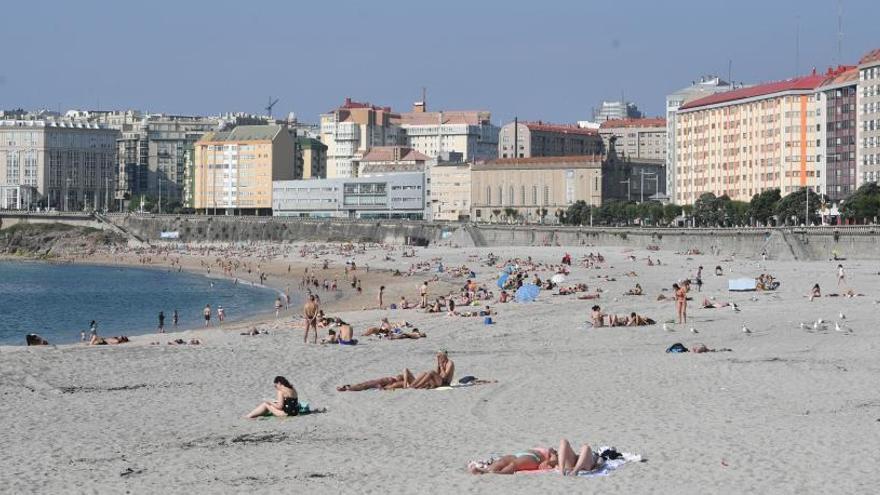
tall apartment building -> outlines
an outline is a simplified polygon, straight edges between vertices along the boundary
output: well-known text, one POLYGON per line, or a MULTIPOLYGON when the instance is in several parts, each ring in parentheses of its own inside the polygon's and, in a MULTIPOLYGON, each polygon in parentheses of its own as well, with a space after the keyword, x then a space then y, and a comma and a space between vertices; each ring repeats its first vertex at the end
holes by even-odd
POLYGON ((821 127, 822 104, 815 91, 828 76, 816 73, 807 76, 714 94, 685 104, 678 109, 676 117, 676 203, 691 204, 704 192, 730 196, 733 200, 749 201, 753 195, 771 188, 779 188, 783 195, 808 187, 823 194, 823 131, 821 127))
POLYGON ((0 208, 26 209, 37 206, 70 211, 89 209, 101 210, 111 208, 114 203, 117 176, 116 161, 116 141, 119 132, 96 124, 62 121, 27 120, 1 120, 0 125, 0 208))
POLYGON ((520 122, 516 121, 507 124, 502 127, 499 134, 498 153, 499 158, 519 158, 561 156, 580 156, 601 154, 603 150, 602 140, 597 130, 570 125, 549 124, 542 122, 520 122))
POLYGON ((326 178, 327 170, 327 146, 317 139, 308 137, 298 137, 296 140, 296 167, 295 178, 308 179, 326 178))
POLYGON ((616 137, 616 152, 626 158, 637 159, 665 160, 666 152, 666 121, 662 118, 641 118, 639 119, 613 119, 602 122, 598 132, 602 139, 605 151, 610 148, 610 141, 612 137, 616 137))
POLYGON ((391 111, 390 107, 380 107, 346 98, 342 106, 327 113, 321 115, 321 140, 327 147, 327 177, 357 177, 357 170, 354 162, 364 156, 373 146, 391 146, 401 144, 402 134, 399 115, 391 111))
POLYGON ((467 220, 470 216, 471 178, 471 163, 439 163, 430 169, 430 181, 431 193, 430 197, 432 214, 432 219, 440 221, 456 221, 467 220))
POLYGON ((863 56, 859 61, 858 67, 857 106, 858 111, 857 132, 857 141, 858 145, 857 156, 857 168, 858 186, 868 182, 875 182, 880 181, 880 49, 875 49, 863 56))
POLYGON ((268 215, 272 213, 273 180, 294 180, 295 155, 294 140, 284 125, 273 124, 260 126, 238 126, 229 131, 207 133, 194 145, 193 198, 193 207, 206 213, 268 215))
POLYGON ((427 112, 425 102, 416 102, 411 112, 400 114, 400 123, 406 145, 417 151, 435 159, 447 153, 459 153, 467 160, 487 160, 497 158, 499 128, 491 123, 491 113, 487 111, 449 111, 427 112))
POLYGON ((839 68, 836 74, 831 74, 819 88, 820 108, 822 112, 819 124, 824 132, 821 137, 825 143, 822 189, 833 202, 844 199, 855 191, 858 180, 857 171, 857 91, 859 72, 856 67, 839 68))
POLYGON ((593 121, 601 123, 607 120, 637 119, 642 118, 642 114, 634 103, 621 101, 602 101, 600 105, 593 113, 593 121))
POLYGON ((186 160, 186 152, 207 132, 218 129, 220 122, 219 118, 154 114, 148 114, 134 123, 124 123, 118 124, 121 131, 121 137, 118 142, 118 165, 121 190, 131 195, 145 195, 161 199, 164 205, 184 200, 186 160))
POLYGON ((504 221, 506 210, 512 209, 527 222, 535 223, 544 219, 540 213, 546 212, 546 220, 552 222, 557 218, 557 210, 563 211, 577 201, 582 200, 591 205, 600 205, 602 200, 602 156, 577 156, 510 158, 474 164, 471 170, 471 221, 504 221))
POLYGON ((676 155, 675 151, 677 135, 676 122, 676 113, 681 106, 692 101, 717 93, 732 90, 732 84, 722 80, 717 76, 709 75, 702 77, 688 86, 672 93, 666 97, 666 180, 666 190, 673 203, 678 203, 676 187, 676 155))

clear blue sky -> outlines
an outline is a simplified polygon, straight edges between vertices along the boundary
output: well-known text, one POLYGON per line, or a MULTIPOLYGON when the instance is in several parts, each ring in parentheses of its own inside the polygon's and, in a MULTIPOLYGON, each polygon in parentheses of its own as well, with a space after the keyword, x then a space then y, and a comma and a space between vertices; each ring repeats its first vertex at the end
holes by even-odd
MULTIPOLYGON (((301 120, 317 121, 319 114, 335 107, 347 96, 406 111, 426 85, 430 109, 489 109, 498 123, 518 117, 565 123, 587 118, 600 100, 619 98, 622 92, 650 115, 662 114, 665 95, 707 72, 726 74, 731 59, 735 81, 756 82, 790 77, 796 72, 795 27, 800 24, 800 72, 837 63, 837 0, 749 0, 733 1, 649 0, 559 1, 467 0, 419 1, 405 0, 219 1, 41 1, 4 4, 4 33, 0 59, 0 108, 129 108, 187 114, 208 114, 229 111, 260 112, 270 94, 281 99, 274 115, 295 111, 301 120)), ((843 62, 854 63, 867 50, 880 47, 880 0, 843 0, 843 62)))

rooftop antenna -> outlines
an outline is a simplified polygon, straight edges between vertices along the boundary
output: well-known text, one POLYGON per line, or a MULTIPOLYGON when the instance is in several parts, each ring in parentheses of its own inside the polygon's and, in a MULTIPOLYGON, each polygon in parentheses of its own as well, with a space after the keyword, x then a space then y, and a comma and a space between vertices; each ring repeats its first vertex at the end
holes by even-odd
POLYGON ((796 38, 795 42, 796 46, 795 61, 795 72, 794 76, 797 77, 799 73, 799 28, 800 16, 796 16, 796 38))
POLYGON ((729 59, 728 64, 728 81, 727 81, 730 88, 733 89, 732 72, 732 59, 729 59))
POLYGON ((842 54, 842 43, 843 39, 842 22, 842 12, 843 14, 842 0, 838 0, 838 21, 837 44, 837 64, 839 65, 843 63, 842 54))
POLYGON ((277 98, 273 99, 270 95, 267 106, 265 108, 269 117, 271 118, 272 116, 272 110, 276 103, 278 103, 279 99, 277 98))
POLYGON ((422 97, 421 101, 426 112, 427 111, 426 92, 426 87, 423 86, 422 89, 422 97))

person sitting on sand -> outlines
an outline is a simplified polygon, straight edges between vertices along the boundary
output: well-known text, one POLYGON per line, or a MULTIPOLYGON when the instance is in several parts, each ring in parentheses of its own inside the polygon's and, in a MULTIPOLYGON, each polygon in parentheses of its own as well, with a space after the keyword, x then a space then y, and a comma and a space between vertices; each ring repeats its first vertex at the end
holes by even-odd
POLYGON ((594 305, 591 309, 591 321, 594 327, 601 327, 605 326, 605 318, 608 317, 610 326, 614 326, 612 322, 616 320, 616 316, 612 315, 608 315, 602 312, 600 305, 594 305))
POLYGON ((334 325, 328 331, 328 339, 322 339, 321 343, 330 343, 344 345, 357 345, 357 340, 353 338, 353 330, 351 325, 343 321, 341 318, 337 317, 334 322, 334 325))
POLYGON ((633 289, 631 289, 624 294, 627 295, 634 295, 638 296, 643 295, 643 290, 641 286, 637 283, 633 289))
POLYGON ((515 453, 510 455, 505 455, 493 460, 492 462, 486 465, 479 463, 472 462, 468 467, 470 474, 500 474, 511 475, 517 472, 524 471, 535 471, 556 468, 559 463, 558 454, 553 448, 534 448, 515 453))
POLYGON ((509 302, 510 298, 509 294, 506 290, 502 290, 500 293, 498 302, 501 303, 505 303, 509 302))
POLYGON ((393 327, 389 322, 387 317, 382 317, 379 327, 371 327, 364 331, 363 336, 382 335, 386 335, 392 331, 393 327))
POLYGON ((410 304, 407 300, 405 296, 401 296, 400 302, 398 304, 398 309, 410 309, 416 306, 410 304))
POLYGON ((299 411, 298 395, 295 389, 285 377, 281 376, 276 376, 273 381, 276 392, 276 401, 265 401, 244 417, 247 419, 253 419, 261 416, 272 415, 277 417, 294 416, 298 415, 299 411))
POLYGON ((103 338, 96 335, 92 335, 88 345, 113 345, 125 343, 129 342, 129 338, 126 336, 119 336, 103 338))
POLYGON ((814 298, 821 297, 821 292, 820 287, 818 283, 816 283, 812 288, 808 296, 811 302, 814 298))
POLYGON ((719 265, 715 267, 715 275, 717 276, 721 276, 723 275, 723 271, 721 266, 719 265))

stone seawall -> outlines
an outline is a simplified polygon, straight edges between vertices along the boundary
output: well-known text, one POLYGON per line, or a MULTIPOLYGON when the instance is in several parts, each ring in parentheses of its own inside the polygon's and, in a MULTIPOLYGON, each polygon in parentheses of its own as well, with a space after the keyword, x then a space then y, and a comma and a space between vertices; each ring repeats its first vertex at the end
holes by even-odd
POLYGON ((112 228, 136 239, 159 240, 162 232, 176 232, 180 241, 246 242, 250 241, 381 242, 400 244, 432 245, 443 244, 465 247, 528 246, 550 245, 646 248, 653 245, 665 250, 683 252, 693 248, 705 253, 733 254, 757 258, 765 251, 772 259, 795 260, 825 260, 836 255, 850 259, 880 260, 880 226, 849 227, 708 229, 652 228, 602 228, 441 223, 388 220, 364 221, 297 219, 270 217, 242 217, 183 215, 150 215, 26 214, 0 211, 0 229, 19 223, 60 223, 98 228, 112 228))

